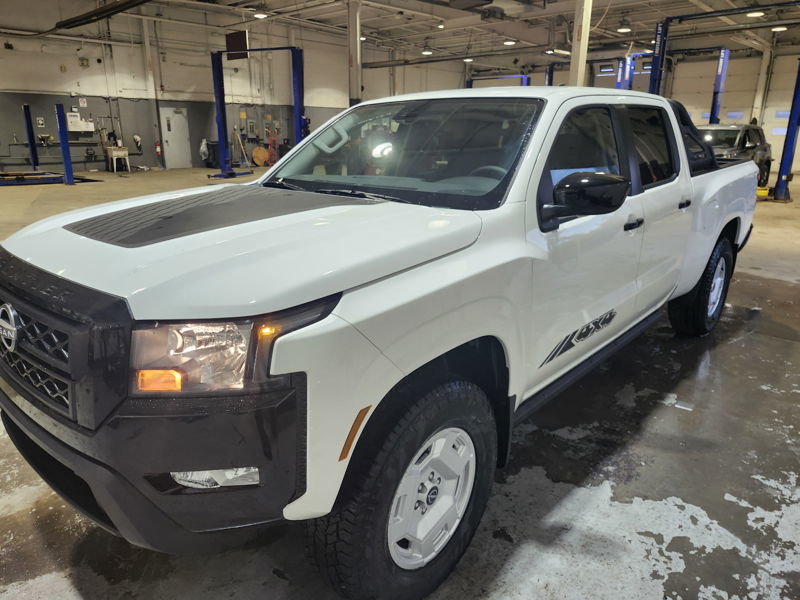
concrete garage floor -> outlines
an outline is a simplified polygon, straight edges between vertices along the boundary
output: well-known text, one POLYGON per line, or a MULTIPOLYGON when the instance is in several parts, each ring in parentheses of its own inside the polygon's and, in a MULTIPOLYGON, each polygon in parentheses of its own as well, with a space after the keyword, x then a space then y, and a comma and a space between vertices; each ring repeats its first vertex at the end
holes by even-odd
MULTIPOLYGON (((800 599, 800 203, 800 187, 793 188, 798 204, 758 204, 754 235, 739 264, 722 323, 712 335, 698 341, 674 337, 665 319, 552 403, 516 432, 512 465, 497 474, 497 484, 479 532, 457 570, 433 597, 437 600, 470 598, 605 599, 800 599)), ((204 557, 170 557, 134 548, 98 529, 69 508, 21 461, 4 432, 0 432, 0 598, 221 598, 317 599, 336 598, 303 559, 302 526, 291 524, 276 528, 246 548, 204 557)), ((106 183, 2 189, 2 238, 24 224, 63 210, 143 193, 206 184, 204 170, 140 173, 123 178, 100 174, 106 183)))

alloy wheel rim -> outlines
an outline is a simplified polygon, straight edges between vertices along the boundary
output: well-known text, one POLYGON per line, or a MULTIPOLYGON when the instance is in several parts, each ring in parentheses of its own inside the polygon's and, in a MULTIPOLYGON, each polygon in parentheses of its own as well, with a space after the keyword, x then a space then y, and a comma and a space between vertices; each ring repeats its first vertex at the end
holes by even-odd
POLYGON ((415 454, 399 483, 392 502, 387 527, 387 540, 391 557, 397 566, 409 570, 421 568, 435 558, 446 546, 457 529, 466 511, 474 484, 476 464, 475 448, 472 439, 465 430, 453 427, 444 429, 429 437, 415 454))
POLYGON ((725 260, 721 258, 716 267, 712 281, 709 296, 707 313, 708 317, 713 317, 722 300, 722 293, 724 288, 725 278, 725 260))

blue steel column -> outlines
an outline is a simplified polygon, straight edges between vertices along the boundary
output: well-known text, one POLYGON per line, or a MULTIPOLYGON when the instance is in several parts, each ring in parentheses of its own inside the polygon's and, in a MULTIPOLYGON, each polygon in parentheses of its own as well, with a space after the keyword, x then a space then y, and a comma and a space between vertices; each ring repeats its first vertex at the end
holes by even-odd
POLYGON ((638 54, 631 55, 619 60, 618 64, 617 79, 615 86, 618 89, 632 90, 633 76, 635 62, 635 58, 640 55, 638 54))
POLYGON ((55 109, 60 147, 62 154, 64 166, 64 183, 70 185, 75 184, 72 162, 70 152, 67 126, 63 104, 56 104, 55 109))
POLYGON ((295 144, 299 143, 303 138, 302 132, 304 123, 303 120, 305 115, 304 96, 304 70, 303 53, 302 49, 295 47, 290 47, 291 58, 293 99, 295 144))
POLYGON ((39 162, 38 151, 34 134, 30 109, 29 104, 24 104, 23 108, 25 123, 26 133, 28 141, 28 146, 31 165, 33 171, 38 170, 39 162))
POLYGON ((545 72, 545 86, 554 86, 554 72, 555 64, 551 63, 547 65, 545 72))
POLYGON ((221 51, 211 52, 212 77, 215 101, 215 111, 218 139, 218 159, 221 172, 224 176, 228 176, 233 172, 232 168, 229 141, 225 100, 224 77, 222 63, 222 59, 224 52, 221 51))
POLYGON ((724 91, 725 82, 730 54, 730 50, 726 48, 721 48, 715 77, 709 121, 710 124, 718 124, 721 104, 722 95, 724 91))
POLYGON ((786 201, 790 200, 790 196, 788 188, 788 183, 793 163, 798 133, 798 126, 800 126, 800 58, 798 61, 798 70, 795 84, 793 97, 784 145, 782 153, 777 182, 774 191, 774 199, 782 201, 786 201))
POLYGON ((658 23, 655 36, 656 42, 653 55, 649 88, 649 92, 655 94, 660 94, 666 55, 670 19, 668 18, 658 23))

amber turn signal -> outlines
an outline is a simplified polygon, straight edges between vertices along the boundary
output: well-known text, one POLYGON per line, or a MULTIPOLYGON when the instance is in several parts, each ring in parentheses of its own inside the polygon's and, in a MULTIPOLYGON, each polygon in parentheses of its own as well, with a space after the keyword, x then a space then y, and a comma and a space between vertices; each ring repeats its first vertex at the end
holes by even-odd
POLYGON ((137 373, 137 390, 144 392, 181 392, 183 380, 183 375, 180 371, 172 369, 152 369, 150 370, 139 370, 137 373))

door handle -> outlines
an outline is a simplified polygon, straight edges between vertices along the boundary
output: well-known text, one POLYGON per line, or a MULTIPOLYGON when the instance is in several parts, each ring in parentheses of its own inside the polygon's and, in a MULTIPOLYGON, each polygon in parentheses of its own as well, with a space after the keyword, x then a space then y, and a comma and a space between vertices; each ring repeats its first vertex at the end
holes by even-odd
POLYGON ((678 206, 679 209, 683 209, 688 208, 691 204, 692 203, 691 200, 686 200, 681 202, 680 202, 678 206))
POLYGON ((634 221, 629 222, 624 224, 623 231, 629 231, 638 228, 644 224, 644 218, 639 218, 634 221))

